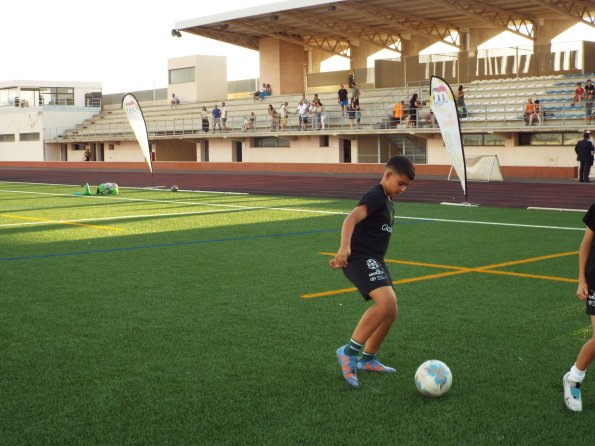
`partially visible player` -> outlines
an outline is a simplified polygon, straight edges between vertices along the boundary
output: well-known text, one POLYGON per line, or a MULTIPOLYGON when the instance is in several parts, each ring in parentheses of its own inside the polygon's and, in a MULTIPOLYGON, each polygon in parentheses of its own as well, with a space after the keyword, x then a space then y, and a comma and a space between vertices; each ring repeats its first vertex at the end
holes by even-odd
POLYGON ((564 401, 568 409, 572 411, 582 411, 581 388, 581 384, 585 376, 586 370, 595 357, 595 247, 593 243, 595 230, 595 203, 593 203, 583 220, 587 227, 579 250, 579 270, 577 295, 579 299, 586 302, 586 313, 590 316, 592 325, 592 337, 584 344, 579 353, 575 363, 563 378, 564 401))
POLYGON ((349 343, 339 348, 336 353, 344 377, 348 384, 355 388, 359 386, 356 374, 358 370, 383 373, 395 373, 395 368, 384 366, 375 356, 397 316, 397 307, 396 296, 390 275, 384 261, 394 223, 394 212, 392 200, 405 191, 415 176, 414 166, 409 159, 403 156, 394 156, 387 163, 380 183, 365 194, 344 221, 342 228, 340 248, 329 264, 333 269, 343 269, 344 274, 358 289, 366 301, 373 300, 374 304, 365 311, 353 333, 349 343))

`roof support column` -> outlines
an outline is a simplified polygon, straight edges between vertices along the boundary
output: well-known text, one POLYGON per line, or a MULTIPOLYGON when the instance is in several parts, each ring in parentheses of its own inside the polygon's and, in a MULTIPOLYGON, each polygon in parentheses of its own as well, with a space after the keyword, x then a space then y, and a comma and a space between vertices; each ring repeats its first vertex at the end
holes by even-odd
POLYGON ((304 90, 304 85, 306 62, 306 53, 303 46, 270 37, 259 39, 260 67, 260 73, 261 83, 267 83, 271 85, 273 95, 278 94, 291 94, 302 93, 304 90))

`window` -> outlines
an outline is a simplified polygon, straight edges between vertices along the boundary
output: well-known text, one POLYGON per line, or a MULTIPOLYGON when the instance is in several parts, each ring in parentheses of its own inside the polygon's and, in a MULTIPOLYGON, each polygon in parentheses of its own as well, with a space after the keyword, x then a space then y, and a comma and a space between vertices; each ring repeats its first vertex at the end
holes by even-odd
POLYGON ((463 142, 464 146, 483 146, 483 135, 481 134, 463 134, 463 142))
POLYGON ((14 100, 18 95, 18 89, 16 88, 6 88, 4 89, 0 89, 0 106, 3 106, 14 105, 14 100))
POLYGON ((34 133, 20 133, 19 136, 19 140, 22 141, 39 141, 40 139, 40 133, 36 132, 34 133))
POLYGON ((562 133, 538 133, 531 135, 531 145, 562 145, 562 133))
POLYGON ((463 142, 464 146, 505 146, 505 137, 501 135, 493 134, 463 134, 463 142))
POLYGON ((43 87, 39 89, 39 94, 41 97, 40 102, 47 105, 74 105, 74 88, 66 87, 43 87))
POLYGON ((483 137, 484 141, 484 145, 489 146, 504 146, 505 144, 505 137, 501 135, 493 134, 484 134, 483 137))
POLYGON ((259 138, 254 138, 254 142, 253 147, 290 147, 290 143, 288 139, 283 138, 267 137, 261 137, 259 138))
POLYGON ((329 136, 327 135, 321 135, 320 138, 319 146, 322 147, 329 147, 329 136))
POLYGON ((14 142, 15 140, 15 134, 0 134, 0 142, 14 142))
MULTIPOLYGON (((522 146, 532 145, 543 146, 547 146, 562 145, 563 137, 563 133, 520 133, 519 136, 519 145, 522 146)), ((571 140, 570 136, 568 139, 571 140)))
POLYGON ((575 146, 579 141, 583 139, 584 134, 582 132, 580 133, 564 133, 563 136, 563 145, 575 146))
POLYGON ((108 143, 108 150, 115 150, 115 145, 110 143, 109 145, 108 143))
POLYGON ((175 69, 169 70, 169 84, 175 84, 193 82, 195 81, 195 67, 189 67, 185 68, 175 69))

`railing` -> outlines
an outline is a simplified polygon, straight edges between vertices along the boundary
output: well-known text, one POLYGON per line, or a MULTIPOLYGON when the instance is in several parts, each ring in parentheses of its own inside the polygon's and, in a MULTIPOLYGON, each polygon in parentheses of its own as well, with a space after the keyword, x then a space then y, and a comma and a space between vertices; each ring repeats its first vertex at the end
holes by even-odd
MULTIPOLYGON (((416 109, 416 121, 408 118, 407 108, 402 120, 398 121, 392 118, 392 107, 379 107, 362 110, 359 114, 348 111, 344 113, 337 110, 326 111, 319 115, 311 114, 307 115, 307 123, 302 123, 297 113, 290 113, 284 126, 278 114, 275 119, 262 115, 255 115, 252 125, 248 116, 228 116, 225 130, 221 130, 222 124, 215 130, 213 118, 208 118, 204 128, 202 118, 167 119, 147 122, 147 130, 150 138, 172 136, 222 134, 230 133, 252 135, 280 134, 284 132, 310 132, 314 131, 331 132, 368 132, 374 130, 393 130, 412 131, 422 129, 432 132, 439 129, 430 112, 429 104, 416 109)), ((525 128, 524 104, 516 102, 493 105, 473 104, 467 105, 467 116, 460 118, 462 130, 478 130, 504 128, 525 128)), ((87 128, 80 126, 74 129, 45 129, 44 139, 84 140, 86 138, 134 138, 134 133, 127 122, 90 124, 87 128)), ((585 111, 584 104, 579 103, 575 108, 564 106, 545 106, 541 124, 535 119, 534 125, 542 129, 547 128, 563 127, 572 130, 581 130, 584 125, 585 111)))
MULTIPOLYGON (((11 100, 4 103, 0 104, 0 108, 29 108, 42 107, 46 108, 57 107, 80 107, 75 104, 74 99, 64 99, 58 100, 58 99, 46 102, 40 103, 31 102, 25 99, 21 100, 11 100)), ((102 108, 102 102, 101 98, 86 98, 83 107, 86 108, 102 108)))

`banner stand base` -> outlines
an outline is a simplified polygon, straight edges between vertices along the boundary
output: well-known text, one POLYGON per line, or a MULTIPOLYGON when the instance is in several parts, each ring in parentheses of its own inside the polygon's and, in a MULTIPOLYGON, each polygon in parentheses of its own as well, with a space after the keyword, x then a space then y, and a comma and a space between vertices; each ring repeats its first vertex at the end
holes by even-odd
POLYGON ((480 204, 465 202, 443 202, 439 203, 442 205, 459 206, 474 207, 478 207, 481 205, 480 204))

